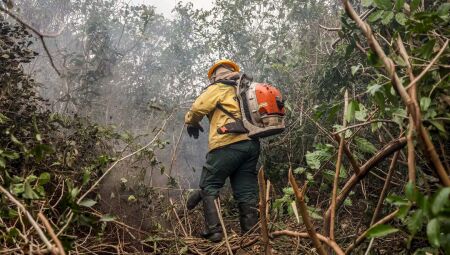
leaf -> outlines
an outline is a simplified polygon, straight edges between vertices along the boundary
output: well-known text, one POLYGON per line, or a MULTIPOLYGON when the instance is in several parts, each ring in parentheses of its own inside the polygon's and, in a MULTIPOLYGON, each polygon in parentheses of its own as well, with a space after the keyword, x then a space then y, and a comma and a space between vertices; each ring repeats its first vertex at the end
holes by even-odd
POLYGON ((371 94, 373 96, 374 96, 376 92, 380 91, 383 86, 379 84, 375 84, 373 85, 372 85, 367 88, 367 92, 371 94))
POLYGON ((2 157, 0 157, 0 168, 6 168, 6 162, 4 158, 2 157))
POLYGON ((386 10, 391 10, 393 6, 392 5, 392 0, 374 0, 374 2, 378 8, 386 10))
POLYGON ((395 19, 397 22, 398 23, 403 26, 405 26, 407 19, 406 15, 403 13, 398 13, 395 15, 395 19))
POLYGON ((369 7, 373 4, 373 0, 362 0, 361 3, 364 7, 369 7))
POLYGON ((429 107, 431 104, 431 98, 427 97, 422 97, 420 100, 420 107, 422 111, 427 111, 429 107))
POLYGON ((413 12, 420 6, 421 2, 421 0, 412 0, 410 4, 410 8, 411 12, 413 12))
POLYGON ((407 205, 402 205, 400 206, 398 211, 396 215, 396 217, 402 220, 404 220, 406 216, 407 216, 409 211, 411 207, 411 204, 405 204, 407 205))
POLYGON ((127 200, 130 202, 132 202, 136 201, 136 197, 133 195, 129 195, 127 200))
POLYGON ((440 131, 444 133, 446 133, 446 130, 444 126, 441 121, 433 120, 429 120, 430 123, 440 131))
POLYGON ((297 167, 299 168, 294 169, 293 173, 294 171, 294 173, 299 175, 303 174, 306 170, 306 169, 302 167, 297 167))
POLYGON ((418 53, 421 58, 428 59, 432 56, 433 52, 433 49, 435 45, 436 41, 436 40, 432 39, 434 40, 430 40, 423 45, 419 50, 419 53, 418 53))
POLYGON ((355 114, 355 119, 359 121, 366 121, 367 119, 367 111, 366 107, 362 104, 359 104, 359 111, 356 111, 355 114))
POLYGON ((383 17, 381 21, 382 24, 387 25, 391 22, 394 17, 394 13, 391 11, 386 12, 383 16, 383 17))
POLYGON ((449 201, 450 191, 450 187, 446 187, 438 191, 437 194, 432 203, 431 210, 433 214, 438 215, 445 206, 446 205, 450 204, 449 201))
POLYGON ((395 8, 397 11, 401 11, 403 8, 405 1, 406 0, 397 0, 395 4, 395 8))
POLYGON ((331 158, 332 155, 331 154, 326 148, 322 148, 312 152, 307 152, 306 156, 306 161, 309 167, 313 169, 319 169, 321 165, 322 162, 327 160, 331 158))
POLYGON ((9 119, 9 118, 1 113, 0 114, 0 124, 4 124, 11 119, 9 119))
POLYGON ((77 198, 75 197, 79 194, 80 190, 79 189, 75 187, 76 188, 74 188, 70 190, 70 194, 71 198, 77 198))
POLYGON ((440 245, 440 224, 437 218, 433 218, 435 219, 430 220, 428 224, 427 225, 427 235, 429 243, 434 247, 439 247, 440 245))
POLYGON ((381 224, 370 228, 367 232, 366 236, 370 239, 370 238, 374 238, 381 237, 394 233, 399 231, 398 229, 391 226, 389 225, 381 224))
POLYGON ((29 182, 26 181, 24 184, 24 190, 23 197, 27 199, 39 199, 39 197, 33 189, 29 182))
POLYGON ((104 222, 110 222, 115 220, 117 218, 109 214, 106 214, 102 216, 99 221, 104 222))
POLYGON ((351 74, 354 76, 360 68, 362 66, 358 65, 356 66, 352 66, 351 69, 351 74))
POLYGON ((44 185, 48 183, 50 181, 51 177, 49 173, 47 172, 43 172, 45 173, 41 173, 38 179, 38 181, 40 185, 44 185))
POLYGON ((378 10, 374 12, 368 17, 368 21, 372 23, 373 23, 379 20, 383 16, 384 12, 383 10, 378 10))
POLYGON ((417 209, 413 214, 408 220, 407 225, 408 229, 412 235, 415 235, 422 227, 422 226, 424 219, 423 212, 421 209, 417 209))
POLYGON ((349 105, 347 111, 345 115, 346 120, 349 122, 353 120, 355 116, 355 113, 358 109, 359 111, 359 103, 357 101, 353 100, 349 103, 349 105))
POLYGON ((10 189, 11 191, 11 193, 15 194, 13 195, 18 195, 22 194, 25 190, 24 188, 24 184, 23 183, 19 183, 17 184, 13 184, 10 189))
POLYGON ((84 199, 86 200, 82 200, 79 204, 81 206, 87 207, 89 208, 96 204, 97 202, 95 200, 89 199, 84 199))
POLYGON ((377 149, 371 142, 364 138, 360 137, 355 137, 355 142, 357 146, 357 148, 361 151, 365 153, 373 154, 373 153, 377 152, 377 149))
POLYGON ((91 171, 87 169, 86 169, 83 174, 82 183, 82 185, 84 185, 88 183, 90 179, 91 175, 91 171))

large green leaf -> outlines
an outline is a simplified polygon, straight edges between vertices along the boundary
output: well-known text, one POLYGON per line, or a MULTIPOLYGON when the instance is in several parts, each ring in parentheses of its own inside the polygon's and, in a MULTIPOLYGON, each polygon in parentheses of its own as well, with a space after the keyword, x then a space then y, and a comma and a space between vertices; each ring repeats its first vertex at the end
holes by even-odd
POLYGON ((439 219, 433 218, 435 219, 430 220, 428 224, 427 225, 427 235, 429 243, 434 247, 439 247, 440 243, 440 224, 438 220, 439 219))
POLYGON ((389 225, 381 224, 370 228, 366 234, 367 238, 371 238, 382 237, 399 231, 398 229, 391 226, 389 225))
POLYGON ((405 14, 403 13, 398 13, 395 15, 395 19, 397 22, 398 23, 403 26, 406 24, 407 18, 405 14))
POLYGON ((370 15, 369 14, 368 21, 373 23, 374 22, 378 21, 383 16, 384 12, 383 10, 378 10, 374 12, 370 15))
POLYGON ((439 191, 438 192, 432 203, 431 209, 432 213, 436 215, 439 214, 444 207, 450 205, 450 198, 449 200, 450 192, 450 187, 445 187, 447 188, 444 188, 439 191))
POLYGON ((427 111, 429 107, 431 104, 431 98, 427 97, 422 97, 420 100, 420 107, 422 111, 427 111))
POLYGON ((382 24, 387 25, 392 21, 394 17, 394 13, 392 11, 388 11, 384 13, 382 17, 382 21, 381 19, 382 24))

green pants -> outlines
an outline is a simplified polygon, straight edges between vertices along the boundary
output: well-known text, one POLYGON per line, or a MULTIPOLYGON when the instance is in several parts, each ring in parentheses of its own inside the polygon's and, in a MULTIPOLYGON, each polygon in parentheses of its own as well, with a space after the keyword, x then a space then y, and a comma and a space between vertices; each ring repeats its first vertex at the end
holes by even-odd
POLYGON ((206 162, 203 168, 200 181, 200 188, 208 195, 217 197, 220 189, 224 186, 226 179, 229 177, 235 200, 240 204, 256 204, 258 200, 258 194, 257 171, 256 167, 260 151, 260 145, 258 140, 250 140, 231 144, 221 148, 215 149, 209 152, 206 157, 206 162))

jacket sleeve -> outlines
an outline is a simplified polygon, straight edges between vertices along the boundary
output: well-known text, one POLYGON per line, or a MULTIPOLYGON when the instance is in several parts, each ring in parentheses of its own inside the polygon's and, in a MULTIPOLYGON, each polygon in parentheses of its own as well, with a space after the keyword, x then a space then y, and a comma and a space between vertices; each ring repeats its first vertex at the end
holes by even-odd
POLYGON ((189 124, 191 125, 198 126, 203 117, 213 111, 216 107, 216 106, 220 99, 220 90, 219 86, 214 85, 208 87, 195 101, 188 112, 186 113, 185 118, 185 124, 189 124))

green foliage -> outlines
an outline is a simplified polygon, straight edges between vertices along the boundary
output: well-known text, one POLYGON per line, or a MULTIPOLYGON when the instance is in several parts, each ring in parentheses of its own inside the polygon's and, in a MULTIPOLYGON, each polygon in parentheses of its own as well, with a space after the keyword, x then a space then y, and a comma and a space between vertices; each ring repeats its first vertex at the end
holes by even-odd
POLYGON ((312 152, 308 152, 306 155, 306 161, 308 165, 311 169, 316 169, 316 170, 320 168, 323 162, 330 160, 333 155, 332 153, 334 148, 332 145, 328 144, 317 144, 315 150, 316 148, 316 150, 312 152))
POLYGON ((367 233, 366 236, 368 238, 374 238, 381 237, 394 233, 398 232, 399 230, 389 225, 381 224, 370 228, 367 233))
POLYGON ((405 190, 405 197, 391 196, 387 201, 399 207, 400 211, 397 217, 403 221, 406 225, 410 235, 408 239, 410 244, 416 236, 425 231, 429 244, 434 248, 439 248, 448 253, 450 246, 450 213, 450 187, 439 189, 436 193, 431 196, 421 193, 413 183, 407 183, 405 190))

